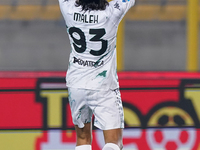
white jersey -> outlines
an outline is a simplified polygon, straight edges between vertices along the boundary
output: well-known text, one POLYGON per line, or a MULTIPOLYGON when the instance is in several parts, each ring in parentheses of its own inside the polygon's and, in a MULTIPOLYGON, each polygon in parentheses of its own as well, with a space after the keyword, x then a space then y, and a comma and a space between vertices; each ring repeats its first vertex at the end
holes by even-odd
POLYGON ((72 50, 70 56, 68 69, 66 77, 66 83, 68 87, 88 89, 102 90, 115 89, 119 87, 117 74, 116 55, 116 39, 118 26, 121 20, 126 13, 134 4, 136 0, 114 0, 109 3, 105 10, 91 11, 82 11, 82 7, 80 5, 79 7, 75 6, 75 0, 59 0, 60 8, 66 24, 67 30, 69 37, 72 50))

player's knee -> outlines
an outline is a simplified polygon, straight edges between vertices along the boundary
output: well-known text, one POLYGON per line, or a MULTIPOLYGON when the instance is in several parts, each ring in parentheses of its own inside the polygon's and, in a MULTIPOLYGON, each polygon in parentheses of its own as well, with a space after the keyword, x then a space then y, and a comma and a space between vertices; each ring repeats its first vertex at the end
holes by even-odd
POLYGON ((78 140, 85 141, 87 143, 91 143, 92 139, 91 135, 78 135, 77 138, 78 140))
POLYGON ((121 148, 116 144, 112 143, 109 143, 105 144, 105 145, 102 150, 120 150, 121 148))
POLYGON ((92 135, 88 133, 85 133, 81 134, 77 134, 77 142, 83 144, 91 144, 92 140, 92 135))
POLYGON ((81 133, 83 134, 77 133, 77 138, 82 139, 89 139, 91 135, 89 134, 81 133))

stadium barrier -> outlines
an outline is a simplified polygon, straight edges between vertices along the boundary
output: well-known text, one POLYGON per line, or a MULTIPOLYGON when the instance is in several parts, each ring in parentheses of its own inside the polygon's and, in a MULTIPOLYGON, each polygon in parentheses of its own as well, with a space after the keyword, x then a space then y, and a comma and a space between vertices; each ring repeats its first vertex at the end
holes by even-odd
MULTIPOLYGON (((118 72, 125 117, 125 129, 123 135, 124 150, 174 150, 178 149, 191 150, 200 150, 200 103, 199 99, 200 95, 200 73, 174 72, 118 72)), ((68 100, 68 92, 65 83, 65 72, 0 72, 0 149, 9 150, 73 150, 76 139, 71 117, 68 100)), ((93 126, 93 150, 100 150, 104 144, 102 132, 93 126)))

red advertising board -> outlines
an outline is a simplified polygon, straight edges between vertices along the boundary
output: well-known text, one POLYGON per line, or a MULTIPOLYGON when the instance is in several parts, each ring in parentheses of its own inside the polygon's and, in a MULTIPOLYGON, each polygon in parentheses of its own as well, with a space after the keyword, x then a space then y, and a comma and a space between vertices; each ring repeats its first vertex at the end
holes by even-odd
MULTIPOLYGON (((176 150, 180 149, 189 150, 196 150, 200 149, 200 121, 200 73, 174 72, 118 72, 122 100, 124 108, 125 120, 125 127, 123 135, 124 150, 176 150)), ((65 72, 0 72, 0 149, 8 150, 13 149, 18 150, 41 150, 54 149, 58 150, 65 149, 74 149, 76 138, 70 112, 68 101, 68 92, 65 83, 65 72), (22 144, 25 140, 27 144, 22 144)), ((104 144, 102 132, 93 126, 93 149, 100 150, 104 144)))

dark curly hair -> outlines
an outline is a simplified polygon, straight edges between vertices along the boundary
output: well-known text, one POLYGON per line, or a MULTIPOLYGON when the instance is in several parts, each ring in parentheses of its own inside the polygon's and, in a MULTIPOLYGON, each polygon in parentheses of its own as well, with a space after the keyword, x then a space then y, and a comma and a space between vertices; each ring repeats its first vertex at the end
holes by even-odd
POLYGON ((81 9, 85 11, 90 10, 88 11, 93 10, 105 10, 107 5, 108 5, 110 4, 106 1, 108 0, 76 0, 76 2, 75 6, 79 7, 80 6, 83 8, 81 9))

